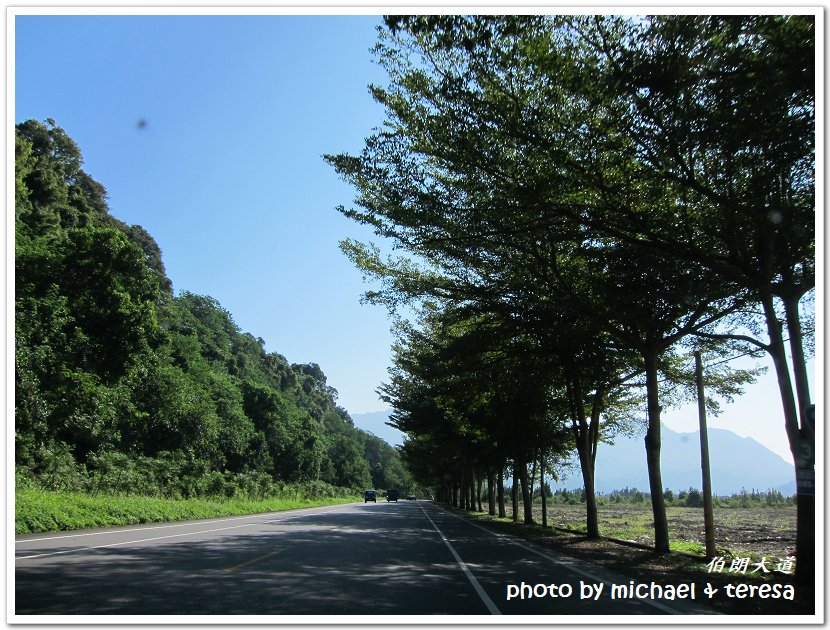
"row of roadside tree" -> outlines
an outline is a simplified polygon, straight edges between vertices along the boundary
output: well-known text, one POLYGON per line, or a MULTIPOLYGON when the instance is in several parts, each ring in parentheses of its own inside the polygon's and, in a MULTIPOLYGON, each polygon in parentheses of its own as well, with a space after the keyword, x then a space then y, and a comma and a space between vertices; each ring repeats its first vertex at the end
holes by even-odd
MULTIPOLYGON (((531 521, 532 478, 575 452, 582 470, 589 537, 599 536, 594 484, 597 444, 645 416, 645 443, 657 552, 670 550, 661 470, 661 408, 692 395, 692 350, 704 354, 709 409, 717 407, 714 398, 736 396, 758 371, 731 369, 729 359, 740 354, 771 358, 781 395, 783 423, 794 455, 803 436, 799 416, 811 403, 805 362, 812 351, 815 272, 815 16, 424 16, 387 16, 373 53, 389 75, 388 86, 370 86, 373 97, 386 108, 386 123, 368 138, 360 155, 329 155, 326 160, 359 191, 354 208, 339 208, 346 216, 372 227, 381 239, 376 245, 344 240, 342 250, 379 286, 365 297, 400 314, 402 304, 417 311, 415 321, 398 318, 391 376, 380 392, 394 407, 393 423, 410 436, 403 450, 412 472, 447 502, 471 508, 486 478, 490 511, 504 515, 504 475, 512 475, 514 507, 522 497, 525 521, 531 521)), ((798 496, 798 574, 809 581, 814 574, 814 499, 798 496)))

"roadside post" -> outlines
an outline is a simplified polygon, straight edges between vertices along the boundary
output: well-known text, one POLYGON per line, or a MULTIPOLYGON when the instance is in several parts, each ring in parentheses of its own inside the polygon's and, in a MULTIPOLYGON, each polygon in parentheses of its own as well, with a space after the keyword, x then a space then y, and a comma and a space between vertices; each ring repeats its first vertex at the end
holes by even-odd
POLYGON ((699 417, 701 456, 702 486, 704 509, 705 545, 707 558, 716 556, 713 507, 708 442, 708 436, 703 381, 703 373, 701 356, 699 351, 694 352, 699 417))

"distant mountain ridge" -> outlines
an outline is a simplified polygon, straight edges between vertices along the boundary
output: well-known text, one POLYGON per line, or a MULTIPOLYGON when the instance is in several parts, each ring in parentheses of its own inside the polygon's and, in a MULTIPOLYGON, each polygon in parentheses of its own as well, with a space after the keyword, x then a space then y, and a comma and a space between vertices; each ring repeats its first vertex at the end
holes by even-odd
MULTIPOLYGON (((741 491, 777 489, 787 496, 795 493, 794 466, 750 437, 742 437, 725 429, 709 428, 710 464, 713 492, 718 495, 727 495, 741 491)), ((597 457, 596 490, 605 493, 627 487, 648 491, 649 487, 643 436, 620 436, 611 444, 600 443, 597 457)), ((663 425, 662 432, 661 467, 663 486, 674 491, 702 487, 699 432, 678 433, 663 425)), ((350 414, 356 426, 372 433, 394 446, 403 444, 404 433, 386 424, 391 410, 357 414, 350 414)), ((551 486, 555 488, 575 488, 583 486, 578 465, 551 486)))
POLYGON ((392 411, 392 409, 387 410, 357 414, 349 414, 357 427, 369 432, 382 439, 392 446, 398 446, 402 445, 405 434, 397 429, 386 424, 392 411))
MULTIPOLYGON (((708 432, 712 489, 715 495, 726 495, 741 491, 777 489, 787 496, 795 493, 794 466, 752 438, 742 437, 728 430, 710 428, 708 432)), ((616 438, 615 444, 599 444, 596 466, 596 488, 600 493, 628 487, 645 491, 649 489, 645 450, 642 436, 616 438)), ((663 487, 676 491, 702 487, 699 432, 680 433, 662 426, 661 468, 663 487)), ((578 467, 553 486, 571 488, 583 486, 578 467)))

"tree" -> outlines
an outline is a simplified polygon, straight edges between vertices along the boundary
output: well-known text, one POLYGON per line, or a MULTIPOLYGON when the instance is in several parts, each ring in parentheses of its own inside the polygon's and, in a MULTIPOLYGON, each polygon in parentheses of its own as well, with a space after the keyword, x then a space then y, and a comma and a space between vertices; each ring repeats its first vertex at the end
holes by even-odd
MULTIPOLYGON (((659 178, 658 186, 672 186, 683 203, 663 220, 643 220, 616 196, 607 195, 609 214, 596 222, 613 226, 618 237, 640 242, 678 258, 714 270, 721 278, 748 293, 748 298, 760 305, 768 342, 746 334, 731 335, 768 352, 774 361, 790 448, 795 453, 799 432, 798 416, 811 404, 807 379, 800 301, 813 290, 815 279, 815 167, 814 18, 810 16, 681 16, 648 18, 619 47, 607 22, 583 20, 575 26, 586 46, 597 55, 599 70, 592 75, 609 97, 607 111, 613 111, 650 179, 659 178), (793 360, 793 379, 789 372, 781 325, 787 328, 793 360)), ((814 508, 811 498, 804 496, 799 505, 799 575, 812 579, 814 508)), ((602 160, 613 159, 617 147, 606 147, 602 160)), ((752 332, 752 322, 740 321, 752 332)))
MULTIPOLYGON (((410 297, 485 304, 492 310, 532 316, 560 293, 529 290, 534 266, 554 281, 542 285, 560 290, 559 263, 576 249, 594 268, 589 278, 606 278, 594 292, 592 307, 611 316, 604 328, 620 349, 638 351, 647 380, 649 407, 648 459, 653 491, 658 550, 669 550, 659 470, 658 358, 673 344, 738 308, 746 298, 739 286, 722 281, 709 267, 690 267, 639 242, 635 228, 653 216, 656 223, 675 219, 684 205, 641 157, 618 118, 622 104, 591 78, 593 70, 606 77, 603 58, 584 42, 576 20, 543 17, 391 16, 376 50, 392 81, 388 88, 372 87, 373 96, 387 108, 390 124, 369 139, 361 156, 327 156, 330 164, 359 190, 358 210, 342 210, 346 215, 374 227, 377 235, 390 238, 411 257, 383 262, 375 249, 348 242, 343 248, 363 270, 384 280, 383 290, 369 296, 391 305, 410 297), (615 273, 624 279, 624 287, 614 285, 615 273)), ((622 48, 635 29, 635 23, 611 19, 612 49, 622 48)))

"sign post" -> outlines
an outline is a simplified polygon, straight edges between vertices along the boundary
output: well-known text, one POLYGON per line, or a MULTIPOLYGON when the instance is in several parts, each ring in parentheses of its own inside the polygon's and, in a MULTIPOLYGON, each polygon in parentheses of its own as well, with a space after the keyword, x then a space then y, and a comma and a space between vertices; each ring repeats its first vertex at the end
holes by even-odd
POLYGON ((714 524, 708 441, 708 436, 704 395, 702 362, 700 352, 694 352, 698 403, 700 434, 702 483, 704 510, 705 544, 707 556, 713 558, 716 554, 714 524))

